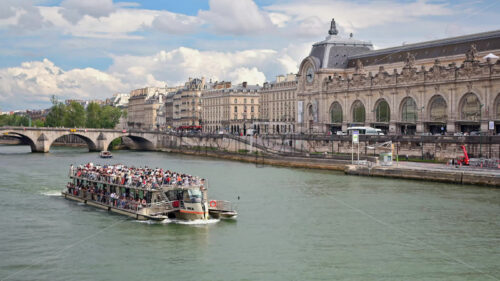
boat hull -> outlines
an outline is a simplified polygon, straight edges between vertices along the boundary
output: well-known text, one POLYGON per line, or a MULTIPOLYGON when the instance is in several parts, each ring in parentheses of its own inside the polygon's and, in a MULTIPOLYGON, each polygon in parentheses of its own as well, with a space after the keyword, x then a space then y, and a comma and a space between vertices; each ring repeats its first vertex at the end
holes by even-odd
POLYGON ((217 219, 236 219, 237 217, 237 212, 231 211, 224 212, 224 211, 211 210, 209 211, 210 217, 217 219))

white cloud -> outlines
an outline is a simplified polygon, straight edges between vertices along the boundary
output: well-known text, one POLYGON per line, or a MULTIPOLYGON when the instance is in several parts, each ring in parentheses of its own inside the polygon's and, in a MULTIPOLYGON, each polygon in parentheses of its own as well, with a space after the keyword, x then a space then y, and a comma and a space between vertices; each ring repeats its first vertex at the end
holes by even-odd
MULTIPOLYGON (((305 1, 295 1, 288 3, 270 5, 264 8, 266 11, 282 13, 291 17, 296 24, 305 28, 310 28, 309 31, 315 33, 319 27, 318 22, 321 21, 325 34, 328 22, 334 17, 337 23, 347 32, 352 32, 361 29, 390 23, 405 22, 412 21, 418 18, 426 16, 438 16, 449 15, 453 13, 447 4, 439 3, 432 3, 426 0, 419 0, 411 2, 398 2, 394 0, 366 2, 318 0, 305 1)), ((299 30, 300 33, 305 30, 299 30)))
POLYGON ((19 67, 0 69, 0 103, 12 106, 23 108, 23 105, 30 104, 34 102, 39 104, 43 103, 48 104, 51 95, 55 95, 61 98, 79 98, 83 99, 100 98, 108 97, 113 92, 127 89, 129 86, 113 76, 101 71, 92 68, 76 69, 65 71, 58 67, 52 62, 45 58, 43 61, 35 61, 22 63, 19 67))
POLYGON ((6 19, 12 17, 16 16, 16 12, 14 8, 16 3, 15 2, 14 0, 3 0, 5 1, 0 1, 0 19, 6 19))
POLYGON ((14 26, 15 29, 23 31, 26 30, 36 30, 45 27, 51 26, 51 23, 45 20, 43 16, 42 16, 38 7, 30 6, 25 7, 19 18, 18 17, 17 25, 14 26))
POLYGON ((99 17, 83 16, 76 26, 72 24, 61 14, 62 7, 40 7, 42 15, 47 21, 51 23, 64 34, 70 34, 77 37, 102 38, 109 39, 142 39, 142 35, 132 35, 132 33, 149 29, 154 28, 166 33, 175 34, 184 34, 194 32, 198 26, 202 24, 202 20, 195 17, 164 11, 141 9, 132 9, 120 8, 115 10, 107 16, 99 17))
POLYGON ((288 21, 290 21, 291 17, 285 14, 279 13, 268 13, 269 17, 272 23, 278 27, 285 27, 288 21))
POLYGON ((203 24, 203 20, 196 17, 183 15, 169 12, 167 11, 163 11, 158 14, 152 23, 152 27, 160 31, 171 34, 183 34, 190 33, 195 31, 203 24))
POLYGON ((0 1, 0 27, 7 27, 14 30, 18 32, 37 30, 44 27, 50 26, 50 23, 45 20, 41 14, 39 7, 33 5, 33 2, 30 0, 22 0, 16 1, 8 0, 0 1))
MULTIPOLYGON (((209 4, 210 8, 208 11, 199 11, 198 16, 210 25, 216 33, 239 34, 244 34, 262 32, 274 27, 270 17, 265 12, 261 11, 257 5, 251 0, 240 0, 236 1, 232 0, 210 0, 209 4)), ((275 22, 280 20, 275 15, 274 20, 275 22)))
MULTIPOLYGON (((269 70, 269 66, 283 69, 283 66, 275 59, 277 52, 273 50, 248 50, 233 52, 202 51, 190 48, 182 47, 169 51, 161 51, 154 55, 150 56, 114 56, 114 62, 108 71, 114 75, 122 77, 134 77, 132 82, 137 84, 142 81, 134 80, 149 74, 156 78, 167 81, 168 85, 174 85, 182 83, 190 77, 199 77, 203 76, 217 80, 228 80, 243 79, 241 75, 244 71, 252 75, 253 78, 261 80, 254 82, 262 84, 265 80, 264 69, 269 70)), ((238 80, 233 82, 242 82, 238 80)))
POLYGON ((63 0, 60 5, 62 7, 59 11, 64 18, 74 24, 81 20, 85 15, 95 18, 105 17, 112 13, 115 9, 115 7, 112 0, 63 0))
POLYGON ((239 83, 243 82, 247 82, 250 84, 257 84, 262 85, 266 80, 266 78, 263 72, 259 71, 256 67, 249 68, 245 67, 235 68, 230 74, 229 72, 229 80, 236 84, 239 83))

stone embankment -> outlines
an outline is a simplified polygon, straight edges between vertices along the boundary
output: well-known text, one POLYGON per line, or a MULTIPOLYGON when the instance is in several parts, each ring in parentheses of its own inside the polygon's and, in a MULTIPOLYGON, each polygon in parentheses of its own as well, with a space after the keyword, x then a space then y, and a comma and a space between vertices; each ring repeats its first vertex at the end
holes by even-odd
POLYGON ((446 170, 444 169, 421 168, 417 169, 413 168, 391 166, 389 167, 383 167, 379 166, 375 167, 371 167, 352 165, 346 165, 345 169, 345 173, 351 175, 399 178, 403 179, 422 180, 433 181, 450 183, 480 185, 500 187, 500 173, 492 171, 469 171, 460 169, 456 170, 452 168, 446 170))
POLYGON ((339 159, 318 159, 303 157, 293 157, 271 156, 253 155, 247 154, 225 153, 214 151, 201 151, 173 148, 163 148, 161 151, 173 153, 210 157, 252 163, 259 165, 269 165, 298 168, 318 169, 342 171, 349 175, 369 176, 395 178, 441 182, 459 184, 482 185, 496 187, 500 187, 500 171, 494 170, 467 170, 463 167, 459 169, 444 166, 438 168, 434 166, 422 163, 420 167, 382 166, 371 167, 360 165, 351 165, 351 160, 339 159))

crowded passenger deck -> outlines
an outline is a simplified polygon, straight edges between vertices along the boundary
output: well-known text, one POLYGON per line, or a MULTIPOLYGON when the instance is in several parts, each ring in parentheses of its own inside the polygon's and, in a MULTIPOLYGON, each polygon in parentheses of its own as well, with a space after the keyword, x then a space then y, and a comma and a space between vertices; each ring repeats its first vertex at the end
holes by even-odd
POLYGON ((236 213, 231 203, 227 201, 212 200, 209 202, 207 198, 207 190, 204 179, 186 174, 160 168, 138 167, 131 167, 119 164, 115 165, 95 165, 89 162, 88 164, 70 167, 69 176, 71 180, 62 193, 64 197, 69 199, 141 220, 162 220, 168 218, 174 218, 188 220, 208 219, 210 215, 217 218, 222 217, 236 218, 236 213))

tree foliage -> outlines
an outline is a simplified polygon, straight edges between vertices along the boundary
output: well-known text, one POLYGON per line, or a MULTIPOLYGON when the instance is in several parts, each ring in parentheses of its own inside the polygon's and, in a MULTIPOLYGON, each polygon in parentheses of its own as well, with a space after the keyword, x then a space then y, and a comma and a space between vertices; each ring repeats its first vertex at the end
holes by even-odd
POLYGON ((66 112, 66 107, 63 103, 58 101, 55 97, 56 96, 52 96, 51 101, 53 105, 51 109, 46 118, 46 123, 45 121, 46 126, 51 127, 60 127, 64 126, 64 120, 66 112))
POLYGON ((29 126, 29 119, 27 116, 14 114, 12 115, 0 115, 0 126, 29 126))
POLYGON ((86 113, 87 117, 86 122, 86 127, 89 128, 100 128, 101 126, 101 120, 100 122, 101 114, 101 107, 99 104, 92 102, 87 106, 86 113))
POLYGON ((57 100, 53 96, 52 101, 53 105, 46 119, 45 125, 52 127, 61 127, 61 126, 73 128, 81 127, 92 128, 114 128, 118 123, 123 113, 122 109, 106 105, 102 106, 93 102, 88 105, 86 109, 79 103, 73 101, 67 106, 57 100))
POLYGON ((66 111, 64 115, 64 125, 65 127, 69 127, 78 128, 85 127, 86 123, 86 113, 84 108, 80 103, 73 101, 66 107, 66 111))
POLYGON ((115 107, 109 106, 105 106, 101 108, 100 121, 101 119, 101 128, 114 128, 119 121, 121 116, 122 116, 122 112, 121 109, 115 107))

